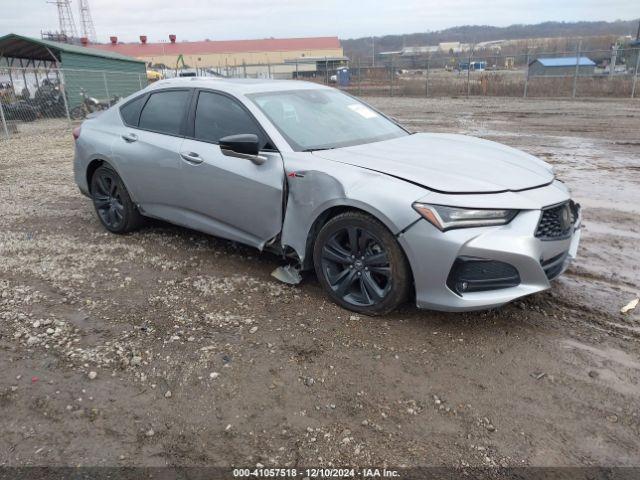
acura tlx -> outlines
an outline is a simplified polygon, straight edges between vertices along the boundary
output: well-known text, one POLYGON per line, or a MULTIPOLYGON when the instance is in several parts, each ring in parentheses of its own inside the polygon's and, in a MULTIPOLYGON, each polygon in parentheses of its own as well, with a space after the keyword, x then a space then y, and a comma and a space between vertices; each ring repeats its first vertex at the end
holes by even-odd
POLYGON ((410 297, 418 307, 451 311, 479 310, 499 306, 520 297, 547 289, 576 255, 580 235, 581 215, 579 205, 571 200, 567 186, 555 177, 551 166, 531 155, 504 145, 466 135, 410 132, 393 119, 356 98, 335 89, 301 81, 209 79, 196 77, 158 81, 75 128, 75 179, 81 192, 92 199, 99 220, 107 230, 119 234, 133 231, 148 216, 279 254, 288 264, 282 275, 297 283, 301 271, 314 270, 329 299, 348 309, 371 315, 389 312, 410 297))

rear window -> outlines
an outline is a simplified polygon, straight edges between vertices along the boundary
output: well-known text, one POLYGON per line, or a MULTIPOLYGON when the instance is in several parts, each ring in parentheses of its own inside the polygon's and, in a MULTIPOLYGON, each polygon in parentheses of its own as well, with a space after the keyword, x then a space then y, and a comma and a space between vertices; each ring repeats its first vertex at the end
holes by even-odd
POLYGON ((130 101, 119 109, 123 120, 126 125, 134 127, 137 127, 141 111, 146 95, 143 95, 131 101, 130 101))
POLYGON ((173 90, 171 91, 164 91, 151 94, 140 115, 139 128, 161 133, 172 135, 180 135, 180 127, 187 109, 190 91, 186 90, 173 90))

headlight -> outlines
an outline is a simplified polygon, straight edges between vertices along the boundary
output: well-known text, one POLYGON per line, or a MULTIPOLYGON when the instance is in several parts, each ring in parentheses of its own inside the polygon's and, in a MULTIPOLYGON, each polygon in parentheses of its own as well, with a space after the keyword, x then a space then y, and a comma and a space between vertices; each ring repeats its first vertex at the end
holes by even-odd
POLYGON ((517 214, 519 210, 507 209, 474 209, 425 204, 417 202, 413 204, 413 208, 432 224, 442 231, 457 228, 463 228, 502 225, 509 223, 517 214))

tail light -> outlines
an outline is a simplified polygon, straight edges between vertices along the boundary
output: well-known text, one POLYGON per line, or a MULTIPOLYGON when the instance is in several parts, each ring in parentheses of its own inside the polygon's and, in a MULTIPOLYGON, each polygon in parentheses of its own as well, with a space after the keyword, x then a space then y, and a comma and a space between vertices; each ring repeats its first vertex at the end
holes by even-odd
POLYGON ((75 142, 76 141, 77 141, 80 136, 81 131, 81 127, 80 126, 73 128, 72 134, 75 142))

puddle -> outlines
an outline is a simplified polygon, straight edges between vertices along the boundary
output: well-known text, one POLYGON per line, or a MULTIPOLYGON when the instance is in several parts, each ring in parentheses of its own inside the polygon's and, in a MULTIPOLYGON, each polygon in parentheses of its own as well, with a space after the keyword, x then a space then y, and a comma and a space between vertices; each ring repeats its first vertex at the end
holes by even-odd
MULTIPOLYGON (((640 359, 621 350, 610 348, 599 348, 572 340, 565 340, 561 342, 566 348, 577 350, 588 353, 594 360, 588 364, 588 370, 596 372, 597 376, 593 381, 601 383, 623 395, 629 395, 640 397, 640 376, 638 372, 640 369, 640 359)), ((580 375, 573 375, 576 379, 584 381, 584 377, 580 375)))
POLYGON ((640 233, 635 232, 627 230, 622 230, 611 227, 605 224, 595 222, 591 221, 585 226, 585 230, 590 233, 601 234, 609 236, 615 236, 627 238, 640 240, 640 233))
POLYGON ((640 370, 640 359, 621 350, 610 348, 602 349, 572 340, 564 340, 562 343, 568 348, 573 348, 588 352, 604 361, 616 363, 630 369, 640 370))

